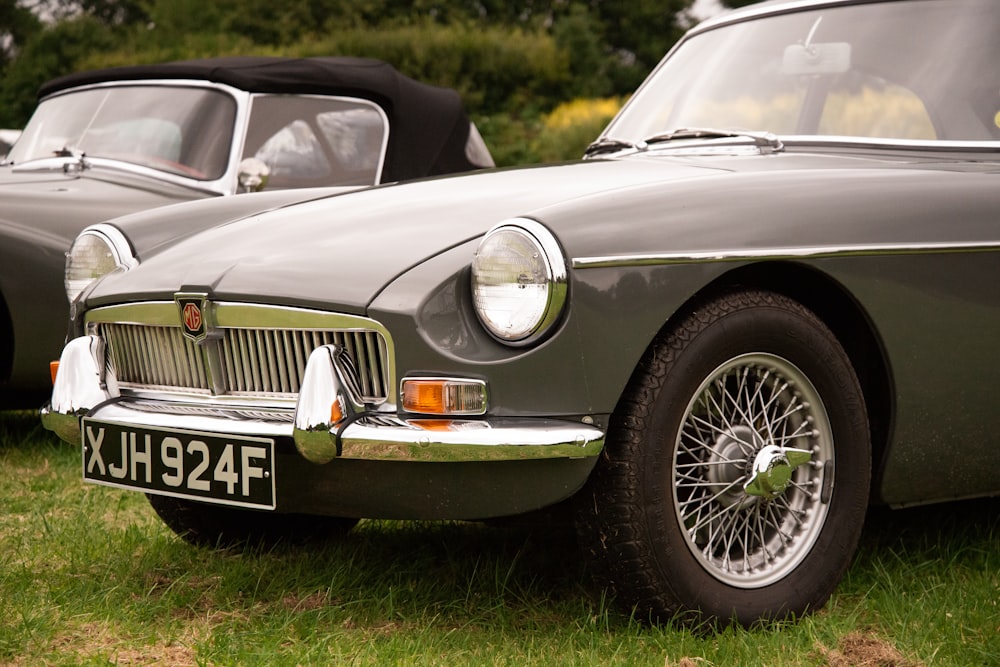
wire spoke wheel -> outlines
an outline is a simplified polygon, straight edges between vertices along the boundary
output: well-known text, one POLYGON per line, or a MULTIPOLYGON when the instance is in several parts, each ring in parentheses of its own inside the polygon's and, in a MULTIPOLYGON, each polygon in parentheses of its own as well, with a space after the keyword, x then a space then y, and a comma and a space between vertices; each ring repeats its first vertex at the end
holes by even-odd
POLYGON ((864 395, 849 356, 829 327, 811 311, 786 296, 763 290, 735 289, 691 305, 652 341, 611 417, 604 450, 577 504, 578 538, 592 560, 595 577, 627 611, 645 620, 752 625, 763 621, 804 614, 823 606, 852 560, 864 520, 871 476, 871 440, 864 395))
POLYGON ((771 354, 744 354, 718 367, 701 385, 686 410, 677 440, 673 469, 675 510, 690 550, 712 576, 729 585, 748 588, 768 585, 788 574, 810 550, 821 529, 830 505, 821 501, 826 465, 833 455, 829 421, 821 399, 810 381, 791 362, 771 354), (789 462, 789 449, 795 456, 796 466, 789 462), (761 489, 747 487, 759 479, 761 489))

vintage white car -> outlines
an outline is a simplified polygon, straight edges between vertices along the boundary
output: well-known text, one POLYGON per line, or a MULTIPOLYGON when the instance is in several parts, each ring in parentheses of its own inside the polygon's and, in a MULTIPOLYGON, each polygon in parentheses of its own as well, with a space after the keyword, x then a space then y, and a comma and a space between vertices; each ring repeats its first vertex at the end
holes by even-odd
MULTIPOLYGON (((292 190, 320 187, 357 187, 492 166, 491 156, 456 91, 416 82, 382 61, 354 58, 306 58, 236 57, 115 68, 71 74, 43 85, 37 109, 0 168, 0 408, 40 406, 51 386, 46 364, 64 344, 68 306, 64 291, 64 256, 77 234, 88 225, 128 213, 184 201, 262 191, 267 201, 241 202, 249 211, 312 196, 292 190)), ((181 225, 167 225, 163 233, 188 233, 181 225)))

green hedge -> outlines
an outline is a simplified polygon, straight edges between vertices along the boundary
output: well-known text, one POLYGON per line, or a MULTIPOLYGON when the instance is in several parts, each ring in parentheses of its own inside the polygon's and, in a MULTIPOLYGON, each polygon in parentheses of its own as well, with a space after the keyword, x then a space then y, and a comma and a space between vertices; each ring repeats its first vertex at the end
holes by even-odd
POLYGON ((517 29, 428 24, 384 29, 358 28, 335 32, 322 38, 311 38, 280 48, 256 45, 234 34, 189 34, 178 40, 161 40, 157 28, 133 35, 125 48, 108 52, 92 51, 73 64, 79 70, 223 55, 278 55, 296 57, 342 55, 378 58, 391 63, 402 72, 418 80, 457 89, 471 114, 518 113, 539 113, 557 105, 571 88, 567 53, 558 48, 553 38, 543 33, 530 33, 517 29))
POLYGON ((348 55, 379 58, 395 65, 400 71, 421 81, 457 89, 500 166, 577 158, 611 116, 579 111, 579 101, 574 122, 551 124, 548 114, 574 96, 593 94, 594 81, 582 81, 572 73, 581 66, 553 36, 543 31, 531 32, 520 28, 428 23, 381 28, 357 27, 306 38, 285 47, 263 46, 233 32, 214 32, 212 15, 205 15, 204 33, 183 22, 192 20, 190 16, 179 11, 152 25, 132 27, 123 34, 113 34, 106 26, 86 18, 58 23, 29 45, 23 57, 13 62, 0 83, 0 127, 20 127, 34 109, 36 88, 46 80, 68 72, 124 65, 226 55, 279 55, 295 57, 348 55))

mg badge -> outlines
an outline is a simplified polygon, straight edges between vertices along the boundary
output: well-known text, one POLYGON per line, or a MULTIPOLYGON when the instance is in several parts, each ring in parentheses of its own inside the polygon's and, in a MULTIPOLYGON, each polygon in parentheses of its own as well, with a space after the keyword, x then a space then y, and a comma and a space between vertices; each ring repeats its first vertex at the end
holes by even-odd
POLYGON ((175 301, 178 306, 183 335, 196 343, 208 337, 208 315, 209 303, 207 294, 176 293, 175 301))
POLYGON ((196 336, 202 332, 203 328, 203 321, 201 311, 199 305, 192 303, 186 303, 183 309, 183 321, 185 328, 189 334, 196 336))

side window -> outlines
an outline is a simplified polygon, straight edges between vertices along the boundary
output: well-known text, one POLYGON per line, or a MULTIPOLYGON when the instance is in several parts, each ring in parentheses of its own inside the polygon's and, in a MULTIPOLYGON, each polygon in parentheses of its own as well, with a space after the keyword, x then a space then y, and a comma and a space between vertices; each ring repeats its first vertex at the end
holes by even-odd
POLYGON ((883 79, 858 72, 852 72, 840 78, 827 94, 820 125, 820 134, 850 136, 932 140, 937 138, 937 133, 922 100, 911 90, 883 79))
POLYGON ((294 120, 267 139, 255 152, 254 157, 263 161, 270 169, 272 179, 287 179, 328 178, 332 171, 332 166, 324 154, 320 142, 308 124, 302 120, 294 120))
POLYGON ((361 107, 357 108, 326 111, 317 115, 317 124, 327 145, 331 146, 344 169, 355 172, 373 172, 378 169, 382 159, 385 130, 382 115, 373 107, 361 107))
POLYGON ((265 163, 270 171, 267 189, 339 185, 370 185, 379 182, 389 130, 384 115, 374 104, 366 101, 340 98, 272 95, 254 97, 243 157, 254 157, 265 163))

